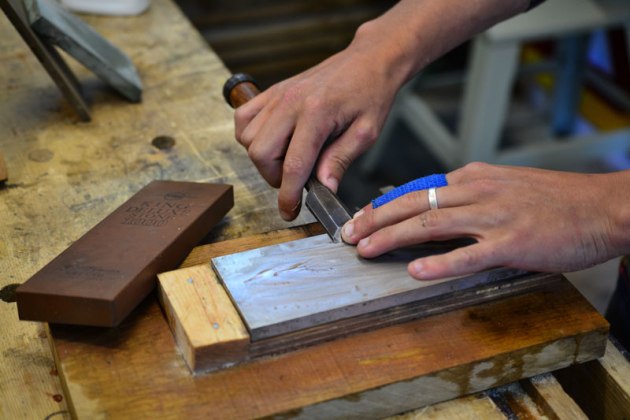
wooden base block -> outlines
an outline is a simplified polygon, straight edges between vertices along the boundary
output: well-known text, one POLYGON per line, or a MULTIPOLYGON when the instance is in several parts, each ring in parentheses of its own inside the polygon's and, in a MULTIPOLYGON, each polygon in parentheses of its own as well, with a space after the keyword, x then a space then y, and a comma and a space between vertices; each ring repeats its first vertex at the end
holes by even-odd
POLYGON ((166 412, 175 417, 212 415, 218 418, 250 418, 289 413, 298 416, 327 418, 342 417, 382 417, 504 384, 602 356, 606 342, 607 324, 565 279, 559 277, 542 290, 355 335, 273 357, 262 358, 232 368, 193 377, 178 352, 172 335, 155 300, 150 300, 118 328, 113 330, 91 329, 66 326, 50 326, 59 371, 64 381, 70 406, 77 417, 88 418, 105 414, 112 417, 158 417, 166 412))
POLYGON ((229 366, 246 358, 250 340, 247 330, 224 289, 208 265, 199 265, 159 274, 159 297, 178 345, 189 368, 194 371, 199 365, 208 368, 229 366))
MULTIPOLYGON (((156 298, 149 299, 116 329, 106 329, 51 325, 51 342, 72 414, 80 418, 107 417, 174 417, 254 418, 277 415, 323 418, 376 418, 398 413, 600 357, 605 349, 608 324, 563 276, 553 276, 538 289, 502 299, 349 336, 270 357, 262 357, 234 367, 202 375, 191 375, 181 355, 156 298)), ((214 244, 196 251, 197 255, 213 247, 229 253, 225 245, 214 244)), ((297 229, 298 237, 306 231, 297 229)))
MULTIPOLYGON (((474 276, 431 284, 409 280, 404 259, 385 260, 383 267, 372 261, 364 266, 357 262, 356 253, 352 247, 331 243, 325 234, 294 240, 282 230, 251 238, 240 238, 205 247, 205 260, 212 260, 214 272, 207 263, 159 274, 159 296, 178 345, 190 369, 196 373, 208 372, 257 358, 286 352, 353 334, 506 297, 544 286, 553 279, 553 275, 518 272, 514 270, 495 270, 474 276), (359 304, 353 305, 356 313, 352 317, 351 308, 339 308, 326 322, 261 339, 254 334, 251 323, 247 323, 242 302, 268 319, 287 310, 298 313, 315 308, 319 310, 327 305, 327 298, 334 305, 353 299, 359 304), (266 273, 253 287, 247 275, 242 276, 245 289, 238 300, 224 276, 220 281, 216 266, 221 258, 235 259, 230 266, 239 271, 250 267, 254 273, 266 273), (239 341, 236 349, 232 336, 219 341, 213 332, 215 319, 230 314, 239 322, 238 329, 249 329, 249 340, 239 341), (373 307, 387 300, 382 297, 376 300, 364 291, 365 302, 357 301, 353 292, 360 287, 367 291, 370 281, 377 285, 376 292, 394 290, 393 295, 387 296, 390 307, 373 307), (271 261, 278 261, 278 256, 267 261, 262 257, 268 249, 284 251, 284 257, 277 268, 271 261), (331 261, 316 252, 317 246, 326 250, 340 267, 331 266, 331 261), (301 249, 309 239, 317 240, 314 253, 301 249), (291 253, 296 248, 306 259, 302 262, 291 253), (303 269, 310 277, 292 271, 296 267, 311 267, 303 269), (344 289, 351 297, 334 300, 344 289), (275 293, 277 306, 267 304, 275 293), (320 302, 307 300, 312 295, 320 302), (264 292, 265 297, 261 302, 260 295, 264 292), (303 293, 306 288, 313 293, 303 293), (434 291, 430 287, 441 288, 434 291)), ((304 325, 290 321, 286 325, 304 325)))

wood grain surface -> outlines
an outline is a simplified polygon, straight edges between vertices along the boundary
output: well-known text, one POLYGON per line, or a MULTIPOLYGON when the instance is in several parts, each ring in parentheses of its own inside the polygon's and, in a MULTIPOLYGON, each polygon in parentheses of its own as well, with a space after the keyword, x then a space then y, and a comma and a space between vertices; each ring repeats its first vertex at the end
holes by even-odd
POLYGON ((2 183, 8 180, 8 169, 2 153, 0 153, 0 183, 2 183))
MULTIPOLYGON (((71 60, 67 61, 83 86, 94 122, 83 124, 7 19, 0 13, 0 147, 11 172, 9 181, 0 187, 0 358, 0 418, 70 418, 67 401, 48 342, 49 334, 46 324, 18 321, 13 292, 19 285, 153 178, 234 183, 236 205, 226 220, 204 240, 208 242, 245 236, 256 240, 257 234, 289 226, 277 216, 276 193, 264 183, 242 149, 233 142, 232 110, 222 102, 221 87, 230 74, 171 0, 153 0, 149 12, 137 17, 81 17, 129 55, 138 69, 144 85, 143 104, 129 104, 92 74, 71 60)), ((133 315, 133 320, 112 332, 90 328, 67 331, 64 340, 75 340, 74 344, 55 345, 71 396, 80 411, 94 414, 85 417, 138 417, 181 418, 183 410, 202 412, 211 417, 216 413, 203 406, 207 396, 186 368, 156 301, 150 298, 133 315), (183 390, 192 392, 193 400, 183 404, 175 398, 183 390), (164 348, 169 361, 159 370, 159 350, 164 348), (118 402, 110 400, 123 393, 118 402)), ((267 411, 267 402, 259 397, 287 378, 281 368, 275 378, 214 388, 226 405, 242 404, 241 411, 267 411), (253 391, 245 402, 233 396, 238 387, 253 391)), ((471 418, 465 413, 493 413, 502 419, 492 397, 482 395, 443 403, 420 410, 421 418, 471 418)), ((518 324, 523 329, 546 329, 546 320, 521 318, 508 321, 487 319, 483 322, 473 313, 472 321, 494 332, 489 344, 499 340, 504 329, 518 324)), ((352 383, 343 365, 322 371, 306 362, 305 370, 288 372, 293 378, 332 374, 331 381, 352 383)), ((442 342, 439 347, 428 349, 427 354, 450 357, 451 344, 442 342)), ((214 243, 196 248, 185 263, 194 265, 214 243)), ((423 404, 413 399, 419 395, 393 391, 389 393, 411 405, 423 404)), ((611 377, 608 353, 593 365, 611 377)), ((416 351, 403 354, 395 353, 401 361, 420 357, 416 351)), ((559 309, 556 313, 574 325, 574 316, 559 309)), ((298 225, 314 220, 305 212, 294 224, 298 225)), ((447 374, 440 383, 455 387, 447 374)), ((431 322, 420 326, 437 334, 431 322)), ((354 364, 351 368, 361 377, 363 369, 354 364)), ((256 19, 260 19, 259 9, 250 11, 256 19)), ((285 396, 297 391, 289 388, 285 396)))
MULTIPOLYGON (((72 60, 67 61, 80 81, 89 100, 92 122, 82 122, 9 21, 0 13, 0 148, 11 169, 11 176, 0 190, 0 330, 0 361, 1 418, 41 418, 68 410, 42 324, 19 321, 12 291, 151 180, 166 179, 234 184, 235 207, 205 240, 234 238, 289 226, 278 217, 275 191, 267 185, 250 162, 243 148, 234 140, 232 111, 223 101, 221 88, 230 73, 171 0, 154 0, 146 14, 135 17, 82 17, 102 35, 127 54, 137 66, 144 88, 142 104, 130 104, 93 74, 72 60)), ((307 211, 294 224, 314 221, 307 211)))
POLYGON ((158 295, 176 342, 189 368, 194 372, 200 366, 223 366, 246 358, 250 340, 248 332, 230 298, 209 265, 210 264, 189 267, 159 274, 159 286, 158 295))
MULTIPOLYGON (((51 325, 52 342, 73 414, 79 417, 110 416, 157 416, 167 414, 173 417, 209 415, 230 418, 249 418, 280 414, 310 417, 381 417, 475 392, 601 356, 605 349, 608 324, 564 278, 558 275, 550 277, 542 287, 516 296, 343 338, 272 357, 266 357, 231 368, 202 375, 192 376, 179 353, 166 321, 155 300, 151 298, 117 329, 104 330, 51 325)), ((228 253, 230 248, 217 243, 215 248, 228 253)), ((296 236, 305 235, 303 230, 295 229, 296 236)))
POLYGON ((625 351, 625 355, 613 343, 609 343, 604 356, 601 360, 590 362, 577 366, 573 369, 563 369, 555 373, 556 377, 566 391, 582 408, 589 418, 610 420, 615 419, 630 418, 630 362, 630 355, 625 351))

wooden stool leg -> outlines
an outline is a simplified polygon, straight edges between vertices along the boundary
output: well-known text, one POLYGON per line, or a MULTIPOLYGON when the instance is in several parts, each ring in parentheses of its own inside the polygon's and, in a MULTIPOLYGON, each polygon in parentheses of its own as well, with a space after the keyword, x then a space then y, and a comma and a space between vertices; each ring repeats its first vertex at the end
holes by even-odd
POLYGON ((460 165, 472 161, 482 161, 491 162, 495 159, 500 140, 500 136, 508 109, 512 83, 517 69, 519 45, 514 42, 492 42, 485 34, 475 38, 472 55, 469 66, 469 75, 466 83, 458 136, 461 141, 460 165))

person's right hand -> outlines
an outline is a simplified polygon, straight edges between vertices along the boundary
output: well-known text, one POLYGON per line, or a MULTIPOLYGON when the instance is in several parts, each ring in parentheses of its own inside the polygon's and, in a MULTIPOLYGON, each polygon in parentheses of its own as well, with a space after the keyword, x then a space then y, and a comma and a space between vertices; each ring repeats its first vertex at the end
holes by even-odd
POLYGON ((307 71, 273 86, 238 108, 235 114, 236 139, 246 148, 251 159, 261 174, 270 185, 280 189, 278 199, 280 214, 286 220, 293 220, 299 213, 303 187, 313 170, 320 182, 335 192, 343 174, 353 160, 374 143, 388 113, 395 94, 403 81, 403 76, 395 76, 402 71, 390 68, 391 56, 396 54, 389 48, 379 52, 379 47, 371 39, 369 33, 363 34, 361 28, 349 47, 307 71))

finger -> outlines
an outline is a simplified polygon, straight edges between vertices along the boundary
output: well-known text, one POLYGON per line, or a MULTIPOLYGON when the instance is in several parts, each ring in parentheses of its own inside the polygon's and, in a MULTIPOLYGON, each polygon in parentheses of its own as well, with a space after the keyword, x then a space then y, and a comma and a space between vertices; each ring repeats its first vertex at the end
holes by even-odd
MULTIPOLYGON (((290 117, 286 117, 276 112, 269 113, 269 109, 265 109, 254 120, 251 125, 252 130, 257 130, 255 137, 249 140, 248 155, 264 179, 272 186, 278 188, 281 186, 283 170, 283 164, 285 157, 294 128, 294 120, 290 117), (263 123, 258 124, 259 120, 263 123)), ((248 126, 247 131, 251 130, 248 126)), ((249 136, 248 132, 245 137, 249 136)))
MULTIPOLYGON (((345 242, 353 244, 379 230, 387 226, 393 225, 420 214, 429 210, 428 190, 422 190, 408 193, 373 210, 369 204, 342 228, 342 237, 345 242)), ((472 201, 472 192, 464 186, 457 185, 451 186, 436 188, 440 208, 446 208, 467 205, 472 201)))
POLYGON ((279 210, 282 218, 288 221, 293 220, 299 214, 303 188, 312 171, 323 144, 332 131, 332 127, 324 124, 317 124, 315 120, 303 119, 298 125, 288 146, 282 167, 282 179, 278 199, 279 210))
POLYGON ((324 185, 336 193, 340 181, 343 175, 353 161, 370 147, 376 140, 378 133, 378 128, 368 122, 357 120, 339 137, 329 146, 325 148, 317 164, 317 177, 324 185))
POLYGON ((409 264, 408 269, 409 274, 413 277, 420 280, 432 280, 463 275, 470 274, 501 265, 501 257, 498 251, 501 248, 487 242, 483 243, 477 243, 450 251, 448 253, 421 258, 413 261, 409 264))
POLYGON ((257 132, 257 127, 250 127, 250 126, 255 118, 267 104, 268 98, 268 92, 264 92, 237 108, 234 113, 235 135, 236 140, 248 150, 252 136, 246 138, 243 134, 249 126, 253 133, 257 132))
POLYGON ((445 209, 426 211, 395 224, 383 228, 360 240, 357 245, 357 249, 360 255, 366 258, 371 258, 381 255, 386 252, 399 248, 431 241, 441 241, 461 237, 480 238, 479 228, 475 223, 477 214, 474 207, 467 206, 454 209, 445 209))

